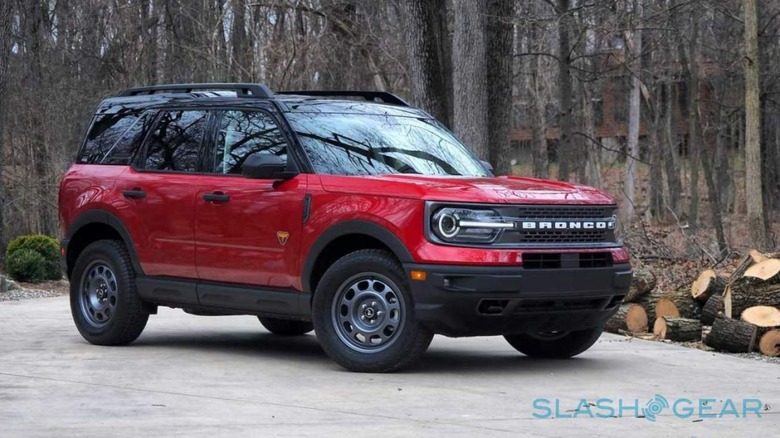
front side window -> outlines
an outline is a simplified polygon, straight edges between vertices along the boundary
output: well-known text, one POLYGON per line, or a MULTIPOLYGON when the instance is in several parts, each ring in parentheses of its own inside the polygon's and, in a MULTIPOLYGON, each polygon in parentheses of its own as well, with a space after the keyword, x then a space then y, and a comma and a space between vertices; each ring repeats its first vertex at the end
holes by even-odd
POLYGON ((154 118, 154 112, 143 113, 139 111, 121 111, 113 114, 105 114, 97 116, 88 134, 84 145, 77 159, 78 164, 95 164, 128 165, 132 159, 150 125, 154 118))
POLYGON ((286 160, 287 154, 287 145, 283 133, 275 121, 269 114, 259 111, 234 111, 224 111, 221 119, 216 143, 212 158, 211 171, 220 174, 240 174, 242 165, 248 156, 258 153, 275 155, 286 160))
POLYGON ((371 175, 400 173, 439 176, 461 176, 484 177, 489 174, 479 161, 448 131, 439 123, 432 119, 403 116, 324 113, 289 113, 288 118, 311 162, 316 173, 342 175, 371 175))
POLYGON ((150 137, 148 151, 143 164, 145 169, 150 170, 188 172, 197 172, 199 165, 201 147, 206 130, 208 115, 207 111, 192 111, 176 110, 163 112, 159 123, 150 137))

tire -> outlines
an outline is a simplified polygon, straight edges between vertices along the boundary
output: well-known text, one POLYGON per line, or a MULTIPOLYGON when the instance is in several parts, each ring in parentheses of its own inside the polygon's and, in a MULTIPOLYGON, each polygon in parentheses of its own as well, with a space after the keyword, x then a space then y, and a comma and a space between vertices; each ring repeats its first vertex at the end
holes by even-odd
POLYGON ((348 370, 359 372, 394 372, 409 366, 423 355, 432 340, 433 333, 418 324, 414 317, 414 308, 408 282, 403 270, 394 257, 385 251, 372 249, 353 252, 336 261, 325 273, 317 286, 313 301, 313 322, 317 338, 324 351, 336 362, 348 370))
POLYGON ((601 335, 603 331, 603 327, 597 327, 578 331, 573 331, 558 335, 554 334, 544 334, 534 335, 530 334, 508 335, 505 338, 511 346, 520 352, 530 357, 558 359, 567 359, 582 353, 594 345, 601 335))
POLYGON ((306 321, 302 321, 274 318, 258 317, 259 320, 264 327, 270 332, 277 335, 290 336, 296 336, 303 335, 312 331, 313 329, 313 323, 306 321))
POLYGON ((141 301, 137 293, 134 270, 127 250, 121 242, 112 240, 99 240, 86 247, 77 259, 71 276, 70 291, 70 302, 72 317, 79 332, 88 342, 98 345, 126 345, 138 338, 145 326, 149 315, 141 311, 141 301))

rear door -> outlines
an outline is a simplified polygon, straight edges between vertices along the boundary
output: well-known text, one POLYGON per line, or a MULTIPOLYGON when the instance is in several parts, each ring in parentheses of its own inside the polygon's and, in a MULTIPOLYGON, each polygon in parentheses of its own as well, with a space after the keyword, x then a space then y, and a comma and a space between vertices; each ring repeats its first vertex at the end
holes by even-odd
POLYGON ((278 288, 293 288, 297 277, 307 175, 301 174, 287 181, 280 181, 244 178, 241 174, 241 166, 248 156, 256 153, 273 154, 287 160, 288 142, 276 119, 270 112, 262 110, 224 110, 217 115, 218 119, 215 123, 216 141, 205 157, 206 175, 200 178, 195 201, 195 228, 197 269, 200 280, 211 282, 245 284, 278 288))
POLYGON ((126 201, 123 214, 135 245, 140 264, 146 275, 196 279, 194 228, 194 215, 195 199, 202 166, 203 146, 211 114, 208 110, 162 110, 134 166, 118 177, 116 188, 126 201))

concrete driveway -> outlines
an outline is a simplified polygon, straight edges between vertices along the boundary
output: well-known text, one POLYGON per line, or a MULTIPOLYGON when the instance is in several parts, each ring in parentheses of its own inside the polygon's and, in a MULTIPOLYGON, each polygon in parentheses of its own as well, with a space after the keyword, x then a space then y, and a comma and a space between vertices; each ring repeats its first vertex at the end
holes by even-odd
POLYGON ((253 317, 195 317, 167 308, 151 319, 144 334, 130 347, 96 347, 84 342, 72 324, 66 297, 0 303, 0 436, 317 436, 536 436, 719 436, 776 435, 780 425, 780 366, 652 342, 605 335, 596 346, 579 358, 567 361, 532 360, 517 353, 500 338, 452 339, 437 337, 420 365, 410 371, 388 375, 355 374, 344 371, 324 356, 313 335, 292 339, 269 335, 253 317), (634 401, 642 408, 658 394, 671 404, 652 421, 632 414, 634 401), (740 418, 743 399, 760 399, 762 418, 748 411, 748 418, 740 418), (700 399, 704 415, 721 412, 732 398, 740 419, 729 412, 722 418, 701 418, 697 412, 700 399), (676 405, 678 414, 696 410, 693 416, 678 419, 671 406, 683 398, 692 401, 676 405), (600 405, 577 409, 580 398, 594 403, 601 398, 600 405), (624 415, 609 418, 607 406, 624 415), (555 398, 560 399, 560 414, 555 413, 555 398))

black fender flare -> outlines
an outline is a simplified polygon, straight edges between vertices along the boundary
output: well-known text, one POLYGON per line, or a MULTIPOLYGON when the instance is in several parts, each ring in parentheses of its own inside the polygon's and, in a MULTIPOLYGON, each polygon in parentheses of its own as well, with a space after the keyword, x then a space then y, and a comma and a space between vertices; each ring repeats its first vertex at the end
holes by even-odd
POLYGON ((103 224, 109 226, 120 235, 131 257, 131 261, 136 272, 140 276, 144 275, 137 256, 133 241, 127 229, 119 218, 109 211, 100 209, 92 209, 79 214, 72 222, 67 232, 66 238, 62 242, 67 252, 67 246, 71 239, 82 229, 87 226, 97 223, 103 224))
POLYGON ((311 276, 316 265, 317 260, 327 246, 338 238, 351 234, 360 234, 367 235, 378 240, 388 247, 398 260, 402 263, 410 263, 414 261, 413 257, 401 240, 393 233, 386 228, 373 222, 362 220, 348 220, 332 226, 322 233, 320 235, 311 247, 304 263, 301 276, 301 283, 304 291, 313 292, 311 289, 311 276))

